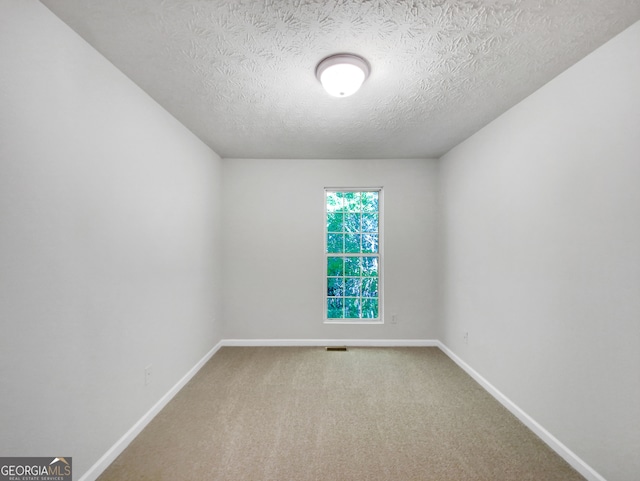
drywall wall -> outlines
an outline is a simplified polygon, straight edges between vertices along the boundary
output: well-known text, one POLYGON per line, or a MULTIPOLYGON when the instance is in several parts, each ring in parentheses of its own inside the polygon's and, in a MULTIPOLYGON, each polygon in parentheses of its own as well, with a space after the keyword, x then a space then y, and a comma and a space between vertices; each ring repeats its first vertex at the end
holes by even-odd
POLYGON ((640 300, 640 26, 638 22, 441 158, 443 277, 443 340, 447 346, 599 473, 610 481, 637 481, 640 466, 640 300))
POLYGON ((435 339, 435 295, 436 269, 435 243, 437 166, 435 160, 255 160, 225 159, 223 163, 224 233, 224 301, 225 338, 256 339, 435 339), (332 325, 323 323, 323 278, 325 271, 324 243, 324 187, 374 187, 384 188, 384 314, 386 322, 382 325, 332 325), (397 325, 390 322, 392 313, 397 315, 397 325))
POLYGON ((0 315, 2 334, 0 338, 0 456, 72 456, 76 480, 215 345, 221 337, 218 320, 219 306, 216 253, 219 249, 220 161, 216 155, 36 0, 4 0, 0 5, 0 315), (151 384, 144 386, 144 368, 152 364, 151 384))

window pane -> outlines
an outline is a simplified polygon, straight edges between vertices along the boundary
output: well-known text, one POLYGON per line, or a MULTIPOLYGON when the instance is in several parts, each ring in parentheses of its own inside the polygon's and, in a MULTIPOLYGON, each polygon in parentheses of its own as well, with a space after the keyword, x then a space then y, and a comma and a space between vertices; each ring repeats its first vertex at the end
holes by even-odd
POLYGON ((327 253, 340 253, 344 252, 343 241, 344 234, 327 234, 327 253))
POLYGON ((328 257, 327 262, 327 276, 342 276, 344 269, 344 261, 342 257, 328 257))
POLYGON ((327 278, 327 296, 331 297, 344 296, 344 278, 337 277, 339 278, 327 278))
POLYGON ((361 252, 361 235, 357 234, 346 234, 345 237, 345 252, 350 253, 357 253, 361 252))
POLYGON ((378 297, 378 278, 366 278, 362 280, 362 297, 367 297, 369 298, 374 297, 378 297))
POLYGON ((360 292, 361 278, 347 278, 345 282, 345 296, 360 297, 360 292))
POLYGON ((335 212, 343 210, 343 204, 342 193, 338 192, 327 192, 326 196, 327 202, 327 212, 335 212))
POLYGON ((362 299, 362 318, 369 318, 373 319, 378 317, 378 298, 374 299, 362 299))
POLYGON ((327 300, 327 317, 335 319, 344 318, 343 302, 343 298, 331 298, 327 300))
POLYGON ((361 268, 361 257, 347 257, 344 259, 345 263, 345 271, 344 275, 349 276, 360 276, 361 268))
POLYGON ((360 300, 357 298, 346 298, 344 303, 345 311, 345 318, 360 318, 360 300))
POLYGON ((363 213, 362 216, 362 232, 378 232, 378 213, 363 213))
POLYGON ((378 259, 375 257, 362 257, 362 276, 377 277, 378 275, 378 259))
POLYGON ((343 213, 327 212, 327 232, 343 232, 343 213))
POLYGON ((362 236, 362 252, 369 253, 374 253, 378 252, 378 234, 366 234, 362 236))
POLYGON ((343 195, 344 195, 343 199, 344 203, 344 210, 350 212, 360 212, 361 210, 360 200, 361 200, 361 192, 344 192, 343 195))
POLYGON ((361 196, 362 212, 379 212, 378 205, 378 192, 362 192, 361 196))
POLYGON ((344 231, 354 233, 361 231, 361 214, 357 213, 347 213, 344 217, 344 231))

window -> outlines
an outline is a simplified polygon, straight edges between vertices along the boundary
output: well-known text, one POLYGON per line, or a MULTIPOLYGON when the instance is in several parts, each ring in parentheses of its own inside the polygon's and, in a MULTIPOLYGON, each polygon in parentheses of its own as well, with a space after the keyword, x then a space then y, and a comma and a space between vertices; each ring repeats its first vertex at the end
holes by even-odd
POLYGON ((382 192, 381 188, 359 189, 327 189, 325 191, 325 303, 325 322, 382 322, 381 281, 382 262, 381 255, 381 210, 382 192))

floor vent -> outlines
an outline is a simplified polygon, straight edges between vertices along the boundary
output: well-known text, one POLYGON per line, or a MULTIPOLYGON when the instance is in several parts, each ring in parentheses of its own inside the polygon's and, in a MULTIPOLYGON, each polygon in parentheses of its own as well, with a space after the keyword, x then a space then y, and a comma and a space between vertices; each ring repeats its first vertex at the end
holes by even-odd
POLYGON ((326 347, 326 351, 347 351, 347 347, 345 346, 335 346, 331 347, 326 347))

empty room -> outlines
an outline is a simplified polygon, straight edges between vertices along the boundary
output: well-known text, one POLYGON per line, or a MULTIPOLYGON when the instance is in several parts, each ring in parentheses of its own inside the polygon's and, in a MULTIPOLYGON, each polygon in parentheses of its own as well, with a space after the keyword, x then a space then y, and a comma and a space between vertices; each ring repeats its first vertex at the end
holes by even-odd
POLYGON ((0 0, 0 480, 266 480, 639 481, 640 467, 640 0, 427 0, 423 1, 321 0, 0 0))

